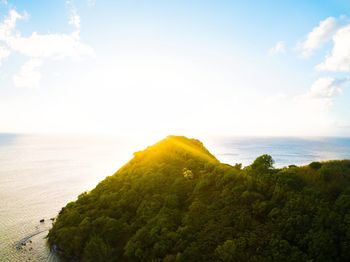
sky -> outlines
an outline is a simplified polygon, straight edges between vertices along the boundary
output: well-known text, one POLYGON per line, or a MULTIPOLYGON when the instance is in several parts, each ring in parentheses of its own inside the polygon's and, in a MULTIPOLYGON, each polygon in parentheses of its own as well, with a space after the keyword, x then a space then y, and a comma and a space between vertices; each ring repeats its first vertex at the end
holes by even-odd
POLYGON ((183 0, 159 1, 129 0, 11 1, 0 0, 0 132, 66 134, 107 134, 131 136, 162 136, 172 134, 194 136, 213 135, 236 136, 350 136, 350 2, 346 0, 227 1, 183 0))

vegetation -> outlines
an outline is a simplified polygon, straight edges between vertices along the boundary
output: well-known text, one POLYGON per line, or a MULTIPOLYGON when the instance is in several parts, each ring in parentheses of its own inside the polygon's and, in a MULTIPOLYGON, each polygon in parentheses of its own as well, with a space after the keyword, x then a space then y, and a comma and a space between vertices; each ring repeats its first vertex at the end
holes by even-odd
POLYGON ((256 159, 253 164, 242 169, 240 164, 232 166, 221 163, 203 147, 199 141, 182 137, 170 136, 155 145, 135 154, 134 158, 117 172, 103 181, 91 192, 81 194, 77 201, 70 203, 61 211, 48 236, 50 244, 58 247, 65 258, 87 261, 184 261, 188 262, 209 261, 350 261, 350 161, 315 162, 303 167, 290 166, 282 169, 273 169, 273 159, 266 154, 256 159))

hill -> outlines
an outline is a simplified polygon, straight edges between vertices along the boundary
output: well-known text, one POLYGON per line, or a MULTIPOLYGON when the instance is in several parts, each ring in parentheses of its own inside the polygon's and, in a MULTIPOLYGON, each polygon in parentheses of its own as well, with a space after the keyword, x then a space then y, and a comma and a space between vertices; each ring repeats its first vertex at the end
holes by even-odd
POLYGON ((273 159, 267 155, 260 156, 249 166, 242 169, 241 165, 232 166, 220 163, 203 145, 200 141, 176 136, 169 136, 158 143, 134 154, 134 158, 114 174, 101 182, 92 191, 81 194, 75 202, 68 203, 61 211, 48 236, 50 245, 57 248, 63 257, 83 261, 251 261, 348 261, 350 257, 350 161, 314 162, 307 166, 300 167, 292 166, 280 169, 273 168, 273 159))

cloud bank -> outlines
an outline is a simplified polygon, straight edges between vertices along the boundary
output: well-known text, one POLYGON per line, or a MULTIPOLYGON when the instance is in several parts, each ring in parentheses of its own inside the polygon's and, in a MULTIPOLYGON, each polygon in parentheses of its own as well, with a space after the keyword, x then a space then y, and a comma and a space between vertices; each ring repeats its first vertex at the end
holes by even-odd
POLYGON ((330 40, 338 28, 338 23, 335 17, 329 17, 324 20, 320 21, 318 26, 314 28, 313 29, 306 37, 306 38, 303 42, 299 43, 299 48, 301 51, 303 56, 310 56, 315 50, 319 48, 325 43, 330 40))
POLYGON ((341 28, 334 34, 332 39, 333 43, 333 47, 330 54, 326 57, 324 61, 315 67, 320 70, 338 72, 350 72, 350 24, 341 28))
POLYGON ((275 54, 285 53, 286 51, 286 45, 284 41, 280 41, 278 42, 271 48, 270 48, 268 53, 271 55, 277 55, 275 54))
POLYGON ((93 48, 80 40, 80 16, 74 11, 71 15, 69 22, 75 29, 69 34, 61 33, 55 33, 41 34, 33 31, 29 36, 23 36, 20 31, 16 30, 17 23, 18 21, 27 19, 28 15, 19 13, 14 9, 9 11, 8 15, 0 25, 0 64, 6 58, 15 53, 22 55, 28 59, 21 67, 18 73, 13 76, 13 82, 15 86, 22 87, 39 87, 41 78, 40 68, 45 60, 53 60, 66 59, 79 60, 85 57, 94 57, 95 53, 93 48))

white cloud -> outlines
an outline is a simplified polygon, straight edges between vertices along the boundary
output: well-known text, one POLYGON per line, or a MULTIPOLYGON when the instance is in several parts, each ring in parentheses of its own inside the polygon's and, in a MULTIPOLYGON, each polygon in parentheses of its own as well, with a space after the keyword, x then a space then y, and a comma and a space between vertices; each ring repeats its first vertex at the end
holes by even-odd
POLYGON ((80 16, 76 14, 76 12, 75 12, 73 13, 72 13, 70 17, 69 24, 73 25, 77 31, 80 31, 80 25, 81 19, 80 21, 80 16))
POLYGON ((29 57, 36 58, 47 58, 54 59, 73 58, 75 59, 83 57, 94 57, 94 50, 89 46, 83 43, 73 35, 61 34, 39 34, 35 32, 28 37, 14 36, 16 37, 10 37, 6 40, 8 45, 12 50, 29 57))
POLYGON ((17 19, 18 20, 22 19, 26 16, 20 14, 15 10, 10 10, 8 15, 5 19, 0 25, 0 41, 6 41, 6 40, 12 33, 16 26, 17 19))
POLYGON ((316 66, 317 69, 322 70, 332 71, 339 72, 350 72, 350 24, 340 29, 339 29, 333 37, 333 48, 329 56, 326 57, 324 62, 316 66))
POLYGON ((14 10, 11 10, 8 17, 5 20, 0 26, 0 41, 3 41, 11 51, 17 52, 31 58, 49 58, 53 59, 62 58, 78 58, 87 56, 90 57, 94 56, 94 49, 79 40, 80 28, 80 17, 75 13, 71 15, 70 22, 75 27, 75 31, 70 34, 57 33, 43 34, 38 34, 37 31, 26 37, 17 32, 16 34, 12 33, 16 26, 16 21, 25 17, 14 10))
POLYGON ((345 84, 350 81, 347 79, 336 79, 332 77, 321 77, 314 82, 308 92, 300 96, 296 96, 296 101, 309 104, 310 105, 318 108, 321 110, 328 110, 333 103, 334 98, 338 95, 342 93, 342 89, 345 84))
POLYGON ((330 77, 322 77, 315 81, 311 87, 310 91, 308 92, 308 96, 312 98, 331 98, 341 93, 341 85, 345 83, 345 80, 338 80, 334 78, 330 77))
POLYGON ((94 49, 80 40, 80 16, 74 11, 71 12, 69 23, 74 26, 74 30, 71 34, 59 33, 54 33, 42 34, 35 32, 32 33, 28 36, 23 36, 20 31, 15 31, 17 21, 26 18, 27 14, 19 14, 15 9, 9 11, 8 15, 2 23, 0 23, 0 44, 4 45, 3 49, 0 49, 0 62, 1 60, 1 53, 4 57, 9 55, 12 53, 17 53, 29 58, 30 60, 22 66, 19 73, 13 78, 16 86, 23 86, 38 85, 42 75, 38 71, 39 64, 38 61, 45 59, 51 59, 51 60, 68 58, 76 60, 85 57, 94 57, 95 55, 94 49), (23 83, 24 79, 28 79, 28 84, 23 83))
POLYGON ((96 0, 87 0, 88 6, 90 7, 94 7, 96 3, 96 0))
POLYGON ((326 42, 330 40, 338 28, 338 24, 336 19, 333 17, 329 17, 324 20, 320 21, 319 25, 312 30, 307 36, 304 42, 299 43, 299 48, 304 56, 308 56, 312 54, 313 51, 319 48, 326 42))
POLYGON ((259 112, 261 114, 266 114, 267 111, 271 118, 271 125, 275 122, 279 122, 280 133, 285 134, 290 134, 287 132, 298 133, 302 129, 300 133, 304 135, 308 132, 313 135, 316 133, 320 135, 325 135, 332 129, 334 120, 331 114, 331 107, 336 96, 342 92, 342 87, 350 81, 344 79, 342 80, 329 77, 321 77, 313 83, 309 90, 303 94, 295 95, 276 94, 265 99, 264 103, 259 112))
MULTIPOLYGON (((307 36, 305 41, 299 44, 298 48, 304 56, 308 56, 312 54, 312 52, 321 47, 325 42, 332 41, 333 46, 330 53, 323 62, 316 66, 316 69, 321 70, 339 72, 350 72, 350 24, 340 23, 343 18, 337 19, 329 16, 328 18, 320 22, 318 26, 313 29, 307 36)), ((342 93, 343 88, 348 84, 350 79, 348 78, 339 79, 334 77, 319 77, 312 85, 306 93, 289 98, 284 102, 292 101, 294 110, 294 114, 299 115, 306 119, 311 119, 315 122, 311 125, 321 127, 321 123, 325 123, 328 122, 329 127, 334 126, 334 120, 330 110, 336 96, 342 93)), ((326 124, 321 128, 326 128, 328 124, 326 124)))
POLYGON ((272 55, 283 53, 287 52, 286 51, 286 45, 284 41, 280 41, 276 43, 275 46, 274 46, 270 49, 269 50, 269 54, 272 55))
POLYGON ((41 67, 42 63, 43 62, 39 59, 31 59, 21 66, 19 73, 13 76, 13 81, 16 87, 38 87, 41 79, 41 73, 37 69, 41 67))
POLYGON ((8 57, 10 54, 11 53, 10 50, 2 46, 0 46, 0 65, 2 64, 2 60, 8 57))
POLYGON ((81 21, 80 17, 77 13, 75 9, 72 6, 71 8, 71 13, 69 23, 71 25, 76 29, 74 30, 76 31, 72 32, 72 36, 76 38, 77 39, 79 39, 80 35, 81 21))

